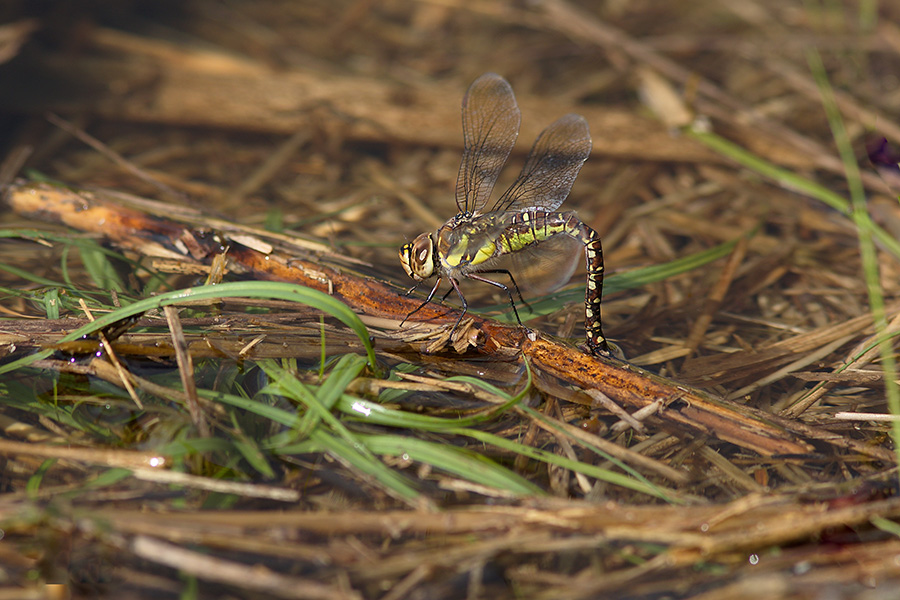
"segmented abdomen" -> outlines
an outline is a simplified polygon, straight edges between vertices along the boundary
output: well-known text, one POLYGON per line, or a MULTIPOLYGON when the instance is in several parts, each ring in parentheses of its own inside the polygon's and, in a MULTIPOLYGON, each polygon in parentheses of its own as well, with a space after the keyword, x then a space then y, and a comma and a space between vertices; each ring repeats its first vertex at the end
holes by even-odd
POLYGON ((601 302, 604 267, 602 248, 600 236, 592 229, 586 225, 573 213, 551 213, 535 211, 528 211, 513 215, 496 243, 495 255, 517 252, 556 235, 568 235, 584 244, 586 261, 587 279, 585 301, 585 325, 587 342, 592 352, 608 352, 609 348, 602 331, 601 312, 601 302))

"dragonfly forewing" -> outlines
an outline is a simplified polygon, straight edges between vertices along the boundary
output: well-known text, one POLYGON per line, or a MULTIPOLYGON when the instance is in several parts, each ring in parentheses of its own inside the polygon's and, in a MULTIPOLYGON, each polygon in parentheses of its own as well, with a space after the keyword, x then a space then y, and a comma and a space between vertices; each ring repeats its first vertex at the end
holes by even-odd
POLYGON ((486 73, 473 82, 463 99, 462 112, 464 147, 456 188, 456 199, 460 214, 478 213, 484 207, 503 168, 516 142, 521 120, 521 116, 512 88, 506 80, 494 73, 486 73))

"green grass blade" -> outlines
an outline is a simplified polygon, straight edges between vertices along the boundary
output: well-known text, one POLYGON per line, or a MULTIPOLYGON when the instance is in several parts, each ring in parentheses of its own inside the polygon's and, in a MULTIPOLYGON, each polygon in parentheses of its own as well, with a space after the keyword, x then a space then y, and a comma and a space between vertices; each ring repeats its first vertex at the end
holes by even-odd
POLYGON ((547 495, 539 487, 482 455, 472 451, 442 443, 430 442, 411 437, 394 435, 362 435, 358 437, 375 453, 407 457, 415 461, 424 463, 446 472, 452 473, 468 481, 519 495, 547 495))
POLYGON ((365 360, 355 354, 347 354, 340 357, 328 376, 318 388, 316 396, 323 407, 330 410, 343 394, 350 383, 359 376, 366 365, 365 360))
POLYGON ((29 478, 26 484, 26 492, 29 497, 36 499, 41 485, 42 485, 45 474, 58 462, 58 458, 51 458, 43 461, 35 471, 29 478))
POLYGON ((59 290, 60 289, 55 287, 47 290, 43 295, 42 302, 44 307, 46 318, 51 319, 60 319, 60 304, 61 300, 59 290))
MULTIPOLYGON (((76 296, 84 294, 72 281, 68 275, 68 263, 67 258, 69 249, 74 247, 80 251, 86 268, 101 289, 108 289, 115 287, 108 282, 104 269, 111 267, 108 260, 117 260, 129 265, 136 270, 142 269, 151 275, 145 289, 149 291, 163 286, 168 287, 165 275, 148 269, 138 261, 132 259, 115 250, 104 247, 91 238, 75 236, 69 234, 27 229, 0 229, 0 239, 15 238, 44 243, 49 242, 64 245, 60 266, 64 281, 55 281, 40 277, 11 265, 0 264, 0 269, 14 274, 24 280, 31 281, 43 286, 54 286, 64 288, 76 296), (92 269, 101 269, 93 272, 92 269)), ((107 275, 115 278, 121 286, 120 292, 125 289, 124 284, 113 268, 107 275)))
POLYGON ((547 451, 518 443, 490 433, 473 429, 460 429, 449 432, 469 437, 484 443, 549 464, 568 469, 605 482, 658 498, 666 499, 666 495, 662 489, 648 482, 639 480, 627 475, 615 472, 589 464, 567 458, 547 451))
POLYGON ((266 478, 274 479, 275 475, 274 471, 267 461, 263 453, 255 441, 247 439, 237 439, 233 441, 233 445, 250 466, 266 478))
MULTIPOLYGON (((283 395, 306 407, 305 414, 298 418, 298 423, 294 427, 294 439, 305 439, 324 421, 327 425, 335 427, 340 432, 346 431, 336 418, 332 414, 329 407, 324 406, 310 387, 298 380, 293 373, 278 366, 275 361, 267 360, 259 363, 260 368, 267 374, 271 381, 260 393, 267 394, 283 395)), ((354 442, 351 435, 347 432, 346 441, 354 442)))
POLYGON ((287 427, 295 428, 299 421, 297 413, 269 405, 257 400, 223 392, 201 389, 197 389, 198 395, 211 401, 218 402, 242 409, 261 417, 287 427))
POLYGON ((82 240, 89 243, 83 243, 78 246, 82 262, 87 272, 98 289, 113 290, 119 292, 125 291, 126 287, 115 268, 110 261, 110 255, 93 240, 82 240))
POLYGON ((436 417, 388 408, 379 403, 369 401, 349 395, 343 395, 334 407, 349 417, 362 422, 384 426, 399 428, 433 432, 444 432, 456 430, 460 428, 474 426, 488 421, 518 402, 517 400, 498 406, 495 410, 477 415, 455 419, 436 417))
POLYGON ((365 453, 359 450, 364 447, 364 443, 360 440, 349 442, 318 429, 311 434, 306 443, 274 449, 276 453, 285 454, 312 452, 327 452, 336 459, 347 464, 381 484, 386 490, 403 499, 412 500, 419 497, 419 492, 413 488, 403 476, 397 473, 369 454, 367 447, 365 453))
MULTIPOLYGON (((604 279, 604 292, 610 293, 639 287, 664 280, 714 262, 731 254, 738 240, 732 240, 703 251, 699 252, 658 265, 652 265, 627 272, 613 275, 604 279)), ((747 235, 752 236, 756 231, 751 231, 747 235)), ((577 297, 581 298, 582 294, 577 297)))
POLYGON ((872 525, 885 532, 897 537, 900 537, 900 524, 883 517, 875 516, 870 519, 872 525))
POLYGON ((302 420, 297 433, 299 439, 306 437, 317 425, 320 420, 320 415, 331 410, 348 386, 361 372, 365 366, 365 359, 356 355, 348 354, 342 356, 333 367, 329 375, 313 393, 299 381, 295 382, 298 386, 297 392, 303 394, 305 404, 315 403, 319 409, 307 411, 302 420))
MULTIPOLYGON (((496 435, 470 428, 474 425, 487 419, 489 415, 459 419, 450 419, 417 414, 388 408, 383 405, 344 394, 336 405, 337 409, 358 420, 376 425, 460 435, 536 460, 569 469, 606 482, 667 500, 665 491, 649 482, 639 473, 591 445, 591 450, 620 466, 627 474, 623 474, 576 461, 512 441, 496 435)), ((510 399, 507 403, 496 407, 502 411, 519 402, 522 394, 512 397, 505 395, 502 391, 482 381, 476 380, 470 382, 510 399)), ((465 377, 456 377, 454 381, 472 379, 465 377)))
MULTIPOLYGON (((298 445, 281 446, 272 448, 276 453, 295 453, 304 448, 330 452, 333 457, 345 462, 385 486, 386 490, 401 498, 410 499, 417 497, 419 493, 408 484, 404 478, 382 463, 366 446, 356 434, 350 432, 319 400, 311 390, 301 383, 289 372, 277 366, 274 361, 265 361, 260 365, 274 381, 262 391, 266 393, 278 392, 305 405, 308 411, 316 415, 316 420, 303 422, 312 422, 316 427, 309 431, 301 431, 308 438, 298 445)), ((277 417, 277 422, 290 426, 289 419, 284 415, 285 411, 264 405, 264 411, 277 417)), ((297 416, 293 416, 293 420, 297 425, 298 433, 301 422, 297 416)), ((275 441, 281 441, 284 437, 276 437, 275 441)), ((241 402, 245 406, 250 406, 245 402, 241 402)))
POLYGON ((408 429, 435 432, 447 431, 477 425, 492 420, 520 402, 531 387, 532 375, 529 362, 525 360, 527 378, 521 391, 513 397, 502 390, 484 381, 467 376, 451 377, 448 381, 468 383, 481 388, 503 399, 503 402, 481 413, 456 419, 436 417, 387 408, 383 404, 369 401, 347 394, 342 395, 334 406, 346 415, 357 420, 372 424, 408 429))
MULTIPOLYGON (((269 448, 276 454, 290 454, 312 452, 329 452, 336 458, 341 460, 372 477, 401 498, 410 499, 417 497, 418 493, 403 477, 396 473, 367 451, 362 443, 347 432, 340 423, 336 423, 347 439, 341 439, 329 433, 323 432, 321 427, 310 433, 309 439, 297 444, 269 448)), ((198 394, 205 398, 243 409, 284 426, 294 428, 299 422, 298 414, 265 404, 259 401, 231 394, 206 390, 198 390, 198 394)))
POLYGON ((61 287, 60 282, 52 280, 36 275, 29 271, 4 263, 0 263, 0 270, 4 271, 22 280, 43 286, 57 287, 61 287))

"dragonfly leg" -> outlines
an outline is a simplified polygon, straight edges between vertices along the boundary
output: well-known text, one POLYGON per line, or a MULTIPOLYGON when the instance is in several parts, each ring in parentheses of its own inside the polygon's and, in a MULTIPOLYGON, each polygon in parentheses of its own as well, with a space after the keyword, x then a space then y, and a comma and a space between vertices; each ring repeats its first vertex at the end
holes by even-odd
POLYGON ((451 330, 451 337, 460 324, 462 319, 465 315, 467 311, 468 305, 466 300, 460 288, 459 289, 458 281, 452 277, 448 277, 453 289, 458 293, 462 305, 460 314, 453 327, 451 330))
POLYGON ((442 305, 453 290, 454 291, 453 287, 449 288, 442 297, 440 301, 442 305))
POLYGON ((524 300, 519 287, 514 277, 511 272, 505 269, 496 269, 492 270, 478 271, 481 273, 497 273, 506 274, 510 279, 515 289, 516 293, 520 300, 520 302, 528 308, 529 312, 534 312, 531 306, 528 302, 524 300))
MULTIPOLYGON (((443 295, 440 300, 440 304, 443 305, 449 295, 455 290, 451 287, 443 295)), ((403 294, 404 296, 408 296, 417 289, 421 282, 419 282, 403 294)), ((432 291, 432 295, 435 293, 432 291)))
MULTIPOLYGON (((511 292, 508 286, 498 282, 472 274, 468 274, 467 277, 471 279, 489 284, 504 290, 507 294, 515 316, 520 326, 525 327, 520 318, 511 292)), ((503 272, 502 270, 497 272, 503 272)))
MULTIPOLYGON (((400 326, 402 326, 409 318, 420 310, 430 302, 435 294, 443 278, 438 277, 436 282, 434 286, 426 299, 415 309, 406 315, 406 317, 401 321, 400 326)), ((453 281, 451 277, 451 282, 453 281)), ((411 289, 415 289, 416 285, 415 287, 411 289)))
POLYGON ((411 295, 419 286, 421 282, 417 282, 417 283, 406 291, 403 295, 403 296, 407 297, 411 295))

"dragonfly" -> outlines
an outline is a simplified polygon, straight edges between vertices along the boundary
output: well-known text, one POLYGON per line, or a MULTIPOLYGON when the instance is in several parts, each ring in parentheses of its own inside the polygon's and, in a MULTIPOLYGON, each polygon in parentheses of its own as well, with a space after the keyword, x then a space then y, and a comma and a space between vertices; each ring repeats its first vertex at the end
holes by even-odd
POLYGON ((559 274, 552 287, 559 287, 570 278, 574 266, 569 259, 562 256, 565 243, 583 246, 586 262, 585 328, 588 349, 595 354, 609 354, 609 347, 602 330, 600 307, 604 270, 601 237, 571 212, 557 212, 570 190, 592 147, 588 124, 580 114, 566 114, 544 129, 535 142, 517 179, 496 201, 489 210, 485 209, 494 187, 518 137, 521 115, 511 86, 502 76, 487 72, 472 83, 461 102, 464 147, 456 185, 456 202, 460 212, 434 232, 423 233, 400 248, 399 255, 403 270, 418 284, 434 276, 438 278, 427 298, 408 318, 432 300, 443 279, 448 280, 461 300, 461 313, 454 326, 455 331, 467 311, 468 304, 459 286, 463 278, 489 284, 506 292, 518 323, 523 327, 509 285, 482 276, 491 273, 505 273, 524 304, 518 286, 509 267, 525 267, 536 262, 559 274))

